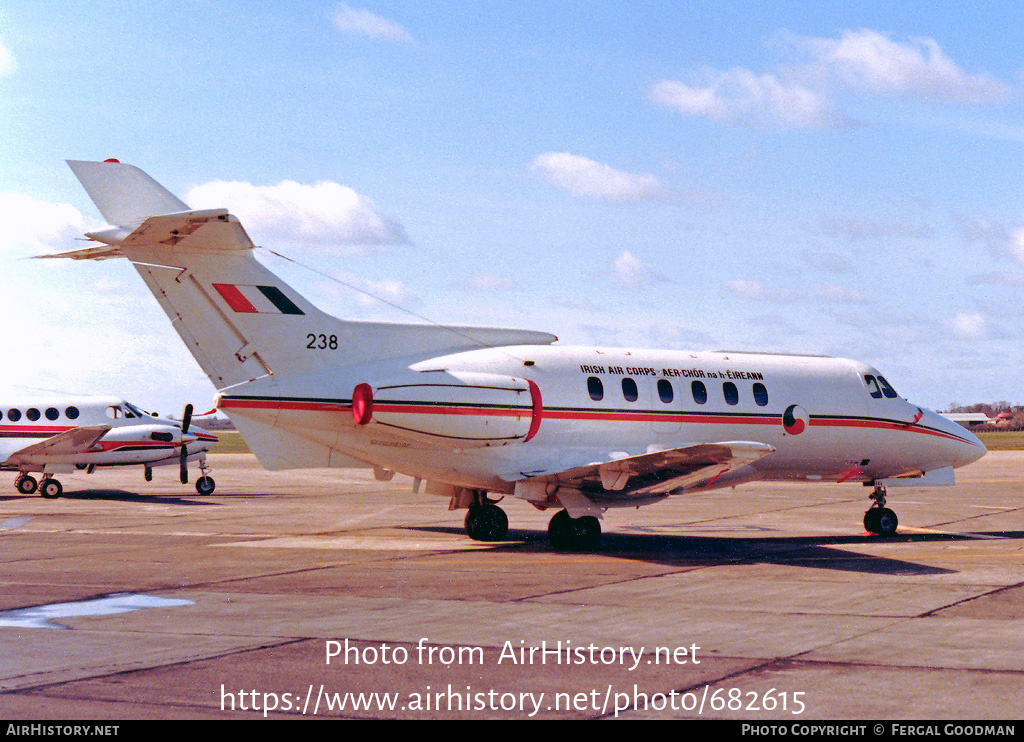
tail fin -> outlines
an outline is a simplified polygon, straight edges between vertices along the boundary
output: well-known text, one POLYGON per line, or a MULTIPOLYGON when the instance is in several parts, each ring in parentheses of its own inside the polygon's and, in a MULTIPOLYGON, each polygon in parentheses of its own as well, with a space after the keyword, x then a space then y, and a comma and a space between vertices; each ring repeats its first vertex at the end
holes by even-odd
POLYGON ((118 162, 74 162, 68 162, 106 219, 123 228, 88 235, 112 247, 80 250, 53 256, 86 259, 126 257, 133 263, 195 358, 218 390, 271 374, 279 381, 286 377, 313 374, 351 364, 411 356, 431 357, 440 353, 479 347, 553 343, 558 338, 547 333, 483 327, 462 328, 428 325, 342 321, 320 311, 255 259, 253 243, 237 219, 223 210, 192 211, 141 170, 118 162))

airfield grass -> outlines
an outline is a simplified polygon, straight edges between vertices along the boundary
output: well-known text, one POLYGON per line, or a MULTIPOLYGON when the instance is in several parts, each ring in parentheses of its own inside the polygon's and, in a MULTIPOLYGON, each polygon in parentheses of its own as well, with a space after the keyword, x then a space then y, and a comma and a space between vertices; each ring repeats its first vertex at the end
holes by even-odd
MULTIPOLYGON (((984 432, 976 433, 990 451, 1005 450, 1024 450, 1024 431, 998 431, 994 432, 984 432)), ((250 453, 249 448, 239 433, 235 431, 218 431, 219 443, 212 449, 212 453, 250 453)))
POLYGON ((1010 450, 1024 450, 1024 431, 996 431, 994 432, 977 432, 976 434, 989 451, 1010 450))
POLYGON ((245 442, 240 433, 232 430, 221 430, 215 432, 219 440, 217 444, 211 449, 211 453, 227 453, 231 454, 240 453, 251 453, 250 449, 245 442))

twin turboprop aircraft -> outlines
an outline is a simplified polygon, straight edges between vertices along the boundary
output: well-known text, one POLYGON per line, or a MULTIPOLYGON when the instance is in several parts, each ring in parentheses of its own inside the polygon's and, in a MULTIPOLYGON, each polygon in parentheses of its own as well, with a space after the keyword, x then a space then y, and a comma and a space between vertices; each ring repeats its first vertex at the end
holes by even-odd
POLYGON ((196 460, 203 473, 196 483, 196 490, 205 496, 214 492, 215 482, 207 473, 206 453, 218 438, 191 424, 192 406, 187 406, 181 423, 150 416, 131 403, 116 398, 96 397, 50 397, 19 400, 0 405, 0 469, 17 471, 15 486, 21 494, 31 495, 38 489, 43 498, 58 498, 64 489, 54 475, 84 469, 91 473, 96 467, 143 465, 147 481, 151 479, 153 466, 179 465, 182 484, 188 481, 187 463, 196 460), (32 476, 32 472, 42 472, 41 482, 32 476))
POLYGON ((378 480, 389 480, 396 471, 415 477, 415 487, 450 498, 450 509, 468 508, 464 526, 472 538, 491 542, 506 537, 509 519, 490 496, 514 496, 542 509, 557 509, 548 530, 556 549, 593 549, 600 536, 599 518, 607 508, 644 506, 667 497, 763 480, 858 482, 873 487, 863 525, 870 533, 894 534, 898 518, 886 505, 887 486, 953 484, 953 471, 986 453, 980 441, 962 427, 901 398, 875 368, 840 358, 729 352, 690 352, 559 346, 553 334, 508 329, 346 321, 324 314, 255 259, 253 243, 237 219, 224 210, 193 211, 138 168, 115 161, 68 163, 112 229, 86 235, 103 244, 53 256, 80 259, 127 258, 133 264, 204 371, 220 391, 218 407, 227 413, 265 468, 372 467, 378 480))

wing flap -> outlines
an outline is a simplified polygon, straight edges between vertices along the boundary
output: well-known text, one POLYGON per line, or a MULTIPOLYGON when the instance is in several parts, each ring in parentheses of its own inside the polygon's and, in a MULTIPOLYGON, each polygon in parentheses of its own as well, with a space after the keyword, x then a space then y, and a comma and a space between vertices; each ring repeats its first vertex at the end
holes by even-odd
POLYGON ((746 441, 721 442, 696 444, 633 456, 615 458, 547 473, 541 473, 517 482, 516 495, 535 502, 551 498, 561 487, 578 490, 597 500, 621 499, 658 498, 696 488, 710 486, 724 474, 752 463, 774 452, 776 448, 765 443, 746 441))

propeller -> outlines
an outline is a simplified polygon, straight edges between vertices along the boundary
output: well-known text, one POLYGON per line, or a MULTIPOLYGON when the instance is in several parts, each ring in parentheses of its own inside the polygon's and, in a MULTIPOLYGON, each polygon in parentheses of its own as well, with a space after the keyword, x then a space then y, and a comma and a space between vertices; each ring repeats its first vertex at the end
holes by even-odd
POLYGON ((185 437, 190 426, 193 412, 193 404, 186 404, 183 415, 181 428, 182 430, 182 441, 180 455, 180 480, 182 484, 188 483, 188 475, 187 464, 188 452, 185 437))

